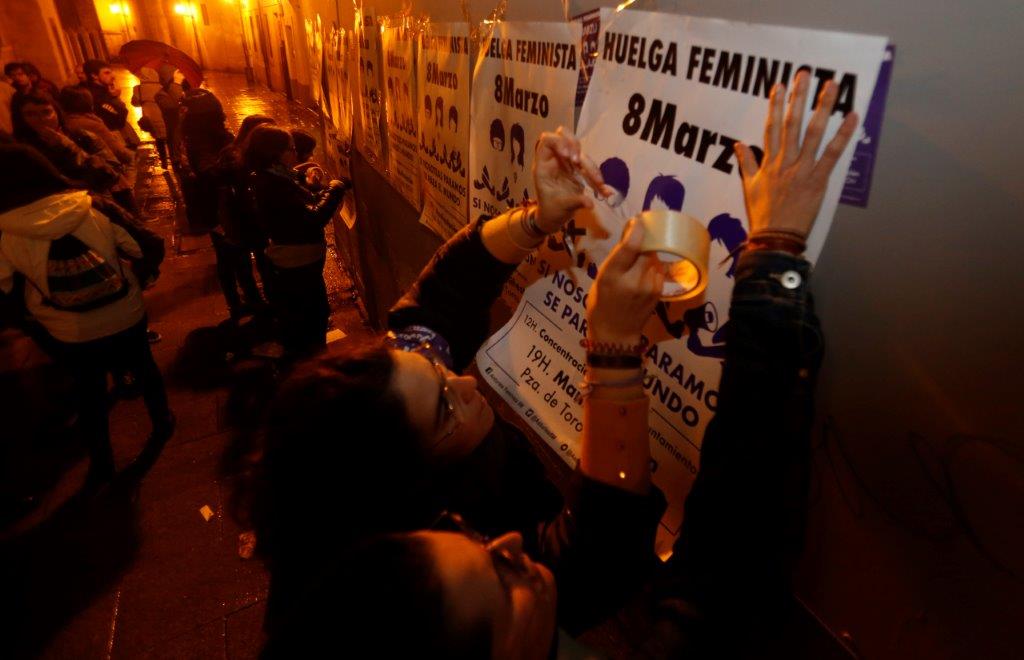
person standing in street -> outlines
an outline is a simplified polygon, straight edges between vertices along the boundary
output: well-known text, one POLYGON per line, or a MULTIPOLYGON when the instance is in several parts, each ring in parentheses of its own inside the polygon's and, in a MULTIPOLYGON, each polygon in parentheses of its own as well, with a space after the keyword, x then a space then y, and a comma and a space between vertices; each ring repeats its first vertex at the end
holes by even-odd
POLYGON ((94 105, 94 113, 99 116, 109 129, 121 134, 129 148, 135 149, 140 142, 138 136, 128 122, 128 108, 120 98, 115 83, 115 77, 112 69, 108 63, 102 60, 94 59, 86 61, 83 65, 83 70, 86 76, 86 80, 82 85, 92 93, 94 105))
POLYGON ((282 328, 282 337, 286 352, 292 359, 314 354, 325 346, 330 310, 323 274, 326 256, 325 228, 351 184, 335 180, 330 182, 318 193, 311 192, 297 182, 293 169, 297 162, 296 148, 290 133, 285 129, 270 125, 260 125, 253 130, 245 156, 247 170, 251 172, 250 184, 259 221, 267 230, 270 241, 266 254, 274 268, 274 298, 282 328))
POLYGON ((140 285, 132 271, 121 260, 143 259, 143 251, 127 232, 95 208, 87 190, 77 190, 39 153, 26 145, 4 145, 0 147, 0 175, 7 184, 0 192, 0 289, 6 295, 13 290, 15 272, 25 277, 25 307, 46 332, 48 349, 72 376, 79 418, 78 427, 91 457, 85 490, 96 490, 114 478, 116 470, 109 434, 107 374, 116 369, 130 371, 138 380, 153 428, 144 448, 128 470, 128 476, 141 477, 154 464, 176 426, 161 376, 147 341, 147 318, 140 285))
POLYGON ((161 107, 168 102, 160 100, 160 96, 168 96, 168 92, 161 85, 158 74, 154 69, 147 67, 142 67, 139 72, 140 84, 135 87, 132 96, 132 104, 142 109, 142 116, 139 120, 139 126, 154 138, 157 152, 163 169, 168 169, 167 144, 168 133, 161 107))

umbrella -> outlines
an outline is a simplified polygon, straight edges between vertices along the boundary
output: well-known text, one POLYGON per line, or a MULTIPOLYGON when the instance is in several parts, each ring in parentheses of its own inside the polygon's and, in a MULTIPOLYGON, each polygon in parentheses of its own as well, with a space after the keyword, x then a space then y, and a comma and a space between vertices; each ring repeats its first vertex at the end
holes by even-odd
POLYGON ((203 81, 201 67, 187 54, 165 43, 151 40, 133 40, 123 45, 119 53, 127 68, 137 74, 142 67, 149 67, 157 70, 161 65, 168 64, 180 70, 191 86, 199 87, 203 81))

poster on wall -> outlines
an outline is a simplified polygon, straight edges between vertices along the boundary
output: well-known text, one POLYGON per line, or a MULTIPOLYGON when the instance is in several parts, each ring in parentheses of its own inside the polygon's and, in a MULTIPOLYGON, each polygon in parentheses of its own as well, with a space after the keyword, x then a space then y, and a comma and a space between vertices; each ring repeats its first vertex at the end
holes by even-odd
POLYGON ((319 14, 314 14, 311 18, 309 12, 305 12, 307 16, 304 21, 304 25, 310 70, 310 92, 313 103, 319 108, 323 109, 322 86, 323 71, 322 70, 324 34, 322 20, 319 14))
MULTIPOLYGON (((801 67, 810 70, 812 91, 830 78, 839 83, 839 97, 828 131, 834 132, 845 113, 853 111, 864 117, 887 45, 884 38, 740 23, 630 10, 613 15, 601 31, 599 56, 576 131, 586 152, 599 166, 606 182, 618 192, 607 200, 596 200, 594 211, 579 213, 564 230, 523 263, 506 288, 507 292, 525 291, 510 321, 483 346, 476 359, 486 379, 569 464, 576 464, 582 427, 582 398, 577 388, 584 371, 585 298, 600 266, 631 216, 648 209, 678 209, 704 222, 712 239, 707 290, 697 302, 660 304, 644 330, 649 343, 644 384, 651 400, 650 433, 655 482, 665 493, 670 503, 660 529, 658 549, 664 556, 681 527, 683 502, 698 468, 703 434, 718 405, 718 388, 736 256, 729 256, 746 238, 748 225, 733 145, 738 139, 756 147, 761 144, 770 88, 777 81, 788 82, 801 67)), ((807 248, 811 261, 821 252, 853 152, 852 143, 836 168, 807 248)))
POLYGON ((498 22, 489 39, 484 40, 473 77, 472 93, 470 163, 471 194, 470 219, 497 215, 533 197, 531 176, 535 143, 542 132, 555 130, 560 125, 571 131, 574 124, 574 108, 579 71, 579 50, 581 30, 580 23, 528 23, 498 22))
POLYGON ((386 26, 382 32, 382 43, 384 55, 385 103, 388 142, 389 174, 392 185, 419 211, 421 207, 420 178, 418 149, 419 141, 418 123, 416 113, 418 109, 415 60, 415 47, 416 36, 410 26, 403 20, 402 24, 386 26))
POLYGON ((468 204, 468 171, 470 91, 470 72, 469 31, 466 23, 428 24, 420 36, 417 68, 416 103, 420 133, 419 152, 423 189, 423 209, 419 221, 446 240, 466 224, 468 204))
POLYGON ((384 130, 384 101, 381 85, 382 76, 381 71, 381 34, 378 22, 372 9, 360 8, 355 13, 355 30, 358 42, 357 47, 358 62, 357 81, 359 116, 359 125, 357 147, 370 164, 383 173, 387 164, 386 160, 384 130))
POLYGON ((599 8, 577 16, 572 19, 581 25, 581 46, 579 74, 576 91, 575 108, 575 120, 578 121, 598 56, 600 30, 603 22, 606 24, 612 13, 611 8, 599 8))
POLYGON ((338 164, 338 174, 343 177, 351 177, 351 159, 353 127, 354 105, 352 96, 350 76, 353 48, 352 32, 332 21, 331 27, 325 38, 324 61, 324 103, 323 112, 325 116, 326 139, 325 150, 338 164))
MULTIPOLYGON (((331 89, 336 90, 332 97, 332 107, 335 113, 332 124, 333 130, 327 131, 327 138, 338 164, 338 175, 344 178, 352 178, 351 156, 354 148, 355 112, 355 104, 352 75, 357 60, 355 32, 338 26, 330 42, 332 59, 330 78, 333 84, 331 89)), ((350 231, 354 227, 356 219, 356 208, 354 192, 346 195, 338 213, 350 231)))

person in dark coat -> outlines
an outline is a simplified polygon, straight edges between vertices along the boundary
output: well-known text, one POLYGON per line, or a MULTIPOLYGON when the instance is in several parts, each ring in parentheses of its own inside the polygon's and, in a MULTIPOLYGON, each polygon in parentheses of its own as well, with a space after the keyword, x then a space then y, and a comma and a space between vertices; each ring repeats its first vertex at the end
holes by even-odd
POLYGON ((219 228, 210 233, 218 257, 218 277, 227 302, 231 318, 236 321, 245 313, 261 311, 266 304, 257 286, 253 273, 252 261, 254 255, 263 285, 264 294, 270 299, 273 286, 271 269, 264 252, 269 240, 257 219, 249 188, 249 178, 243 155, 248 146, 251 133, 257 126, 274 123, 274 119, 265 115, 256 114, 245 117, 233 142, 222 150, 217 167, 221 183, 219 215, 219 228))
MULTIPOLYGON (((337 653, 356 648, 380 657, 510 658, 592 657, 555 628, 573 634, 602 620, 609 607, 620 607, 653 554, 656 509, 645 505, 650 466, 640 461, 649 447, 646 404, 642 351, 634 345, 657 302, 665 273, 639 284, 628 275, 636 264, 653 258, 639 255, 638 226, 630 222, 625 237, 601 267, 588 301, 588 346, 580 489, 575 503, 545 528, 539 553, 529 553, 520 534, 487 535, 447 515, 448 526, 363 540, 350 551, 324 561, 316 579, 268 639, 266 657, 337 653)), ((672 558, 653 582, 658 627, 642 651, 644 658, 752 657, 784 609, 791 566, 801 546, 808 485, 814 384, 823 348, 820 329, 808 288, 810 267, 802 254, 834 168, 856 129, 858 118, 851 112, 817 159, 839 88, 833 82, 824 88, 804 138, 784 139, 781 117, 793 117, 796 127, 807 104, 808 75, 797 75, 791 108, 784 114, 784 87, 773 89, 764 158, 759 165, 750 146, 736 146, 752 234, 738 262, 717 412, 704 437, 700 470, 686 503, 683 527, 672 558)), ((402 376, 392 378, 400 392, 402 376)))
MULTIPOLYGON (((478 222, 458 233, 440 251, 388 317, 392 334, 363 344, 346 339, 331 346, 326 355, 299 366, 264 410, 259 458, 240 488, 248 525, 254 527, 260 551, 272 573, 266 628, 275 631, 324 566, 320 547, 336 552, 371 533, 416 529, 429 524, 444 509, 459 511, 470 523, 488 535, 520 529, 533 549, 538 543, 537 524, 552 520, 563 506, 562 498, 517 426, 498 417, 478 393, 474 377, 461 375, 487 335, 489 310, 515 266, 527 254, 511 241, 536 244, 535 235, 526 232, 518 209, 487 223, 478 222), (330 419, 345 420, 339 438, 325 438, 322 430, 330 419), (341 520, 325 527, 324 517, 341 520), (332 477, 343 464, 343 478, 332 477)), ((574 179, 564 191, 545 200, 552 211, 544 215, 544 231, 554 231, 583 200, 574 179)), ((255 191, 270 190, 269 177, 273 175, 275 188, 290 191, 298 185, 280 160, 273 174, 265 173, 255 191)), ((323 217, 300 227, 310 241, 321 230, 323 217)), ((270 234, 274 242, 287 237, 283 226, 270 234)), ((295 229, 300 223, 279 212, 295 229)), ((307 199, 295 191, 294 199, 307 199)))
POLYGON ((219 183, 217 168, 221 151, 233 141, 234 137, 226 126, 226 118, 220 102, 215 95, 204 89, 195 89, 188 92, 182 99, 183 116, 181 120, 181 136, 185 159, 182 181, 190 230, 196 233, 208 232, 218 225, 219 183))
POLYGON ((128 109, 126 105, 114 91, 114 76, 113 71, 109 64, 104 61, 96 59, 86 60, 82 67, 87 80, 82 85, 92 93, 94 108, 94 112, 106 125, 110 130, 121 133, 126 124, 128 115, 128 109))
POLYGON ((167 144, 171 164, 177 169, 181 165, 182 153, 180 132, 181 114, 181 108, 180 104, 185 94, 182 82, 176 79, 182 75, 173 65, 166 64, 159 66, 158 73, 160 83, 166 93, 155 97, 162 114, 167 133, 167 144))
MULTIPOLYGON (((307 366, 285 385, 269 411, 268 443, 261 463, 271 487, 263 506, 273 524, 257 524, 257 537, 277 561, 271 563, 271 599, 268 609, 269 656, 284 657, 293 650, 296 607, 307 613, 300 590, 284 591, 290 578, 316 591, 316 576, 330 576, 335 563, 311 558, 301 567, 286 553, 311 532, 328 533, 340 555, 372 533, 404 531, 429 526, 442 510, 458 511, 462 523, 495 540, 495 562, 510 557, 513 578, 524 547, 551 559, 553 568, 570 556, 556 550, 569 542, 604 546, 602 556, 619 569, 603 580, 608 592, 601 598, 590 598, 579 621, 598 616, 639 584, 652 565, 653 534, 665 502, 649 484, 649 449, 646 431, 647 401, 637 377, 627 373, 634 388, 592 410, 613 420, 594 425, 606 430, 618 423, 623 409, 625 452, 608 442, 615 460, 589 453, 578 493, 567 507, 517 427, 495 414, 480 394, 474 377, 462 374, 487 335, 490 308, 519 262, 578 209, 592 204, 572 176, 580 166, 597 190, 604 190, 599 171, 582 163, 578 142, 564 135, 544 134, 538 152, 537 189, 543 194, 536 207, 518 208, 488 221, 477 221, 449 239, 389 315, 390 339, 356 350, 348 346, 307 366), (315 445, 318 465, 330 466, 335 458, 353 467, 335 492, 344 498, 338 503, 319 489, 329 487, 308 464, 304 482, 287 487, 289 472, 300 479, 301 455, 308 456, 315 445), (342 530, 302 530, 303 522, 284 518, 297 500, 341 508, 342 530), (303 431, 334 416, 346 420, 341 442, 327 442, 303 431), (347 493, 362 484, 372 485, 373 497, 347 501, 347 493), (386 474, 368 467, 387 464, 386 474)), ((637 333, 660 293, 659 266, 637 256, 636 232, 599 298, 615 311, 593 317, 603 340, 637 342, 626 332, 599 319, 629 319, 637 333)), ((529 563, 528 576, 545 599, 548 617, 537 617, 545 630, 531 631, 550 645, 555 607, 551 569, 529 563)), ((369 553, 416 555, 389 541, 373 545, 369 553)), ((461 657, 454 649, 426 645, 420 656, 461 657)), ((402 619, 411 643, 422 643, 420 623, 402 619)), ((421 602, 409 588, 395 604, 396 610, 421 602)), ((442 609, 425 608, 422 622, 433 622, 442 609)), ((563 582, 583 579, 571 566, 563 573, 563 582)))
POLYGON ((320 193, 312 193, 297 182, 292 168, 297 164, 294 144, 288 131, 274 126, 262 125, 254 129, 250 137, 245 159, 247 169, 253 173, 250 184, 259 221, 265 229, 270 241, 266 253, 274 269, 274 293, 285 351, 294 357, 311 354, 325 346, 330 311, 323 274, 326 257, 325 227, 340 204, 349 185, 340 181, 331 181, 320 193))

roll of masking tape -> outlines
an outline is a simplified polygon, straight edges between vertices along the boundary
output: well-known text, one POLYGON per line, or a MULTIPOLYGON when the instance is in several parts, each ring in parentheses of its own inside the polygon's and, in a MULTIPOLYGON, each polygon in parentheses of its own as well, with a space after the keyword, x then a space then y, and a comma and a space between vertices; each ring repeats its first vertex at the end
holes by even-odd
POLYGON ((640 213, 635 218, 645 229, 641 249, 645 253, 655 253, 666 266, 666 278, 661 299, 669 301, 681 301, 693 299, 704 291, 708 282, 708 264, 710 249, 710 234, 700 221, 684 213, 665 210, 653 210, 640 213))

